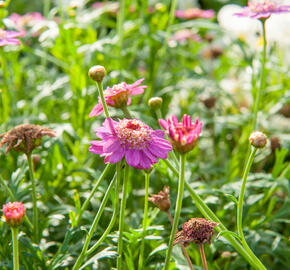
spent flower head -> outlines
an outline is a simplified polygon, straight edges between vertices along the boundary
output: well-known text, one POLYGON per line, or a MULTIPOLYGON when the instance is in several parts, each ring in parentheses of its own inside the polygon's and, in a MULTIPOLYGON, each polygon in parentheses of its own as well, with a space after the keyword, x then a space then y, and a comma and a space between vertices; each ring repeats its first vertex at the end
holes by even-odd
POLYGON ((0 135, 0 138, 3 137, 2 141, 0 143, 0 147, 7 143, 6 154, 7 154, 11 148, 15 149, 17 151, 23 152, 27 154, 32 152, 32 150, 41 144, 43 136, 47 135, 51 137, 55 137, 55 131, 45 127, 39 125, 29 124, 24 124, 17 126, 5 133, 0 135))
POLYGON ((6 223, 10 226, 13 227, 17 227, 21 224, 23 223, 23 218, 24 220, 26 210, 22 202, 10 202, 4 205, 3 206, 3 218, 6 223))
POLYGON ((102 140, 98 141, 92 141, 89 150, 93 153, 98 154, 105 157, 105 163, 115 163, 120 161, 124 156, 128 165, 141 169, 150 169, 152 164, 157 163, 157 158, 167 159, 168 152, 172 150, 170 143, 164 139, 164 132, 160 130, 154 130, 143 122, 137 119, 122 119, 117 122, 108 117, 104 122, 102 127, 98 128, 96 135, 102 140))
MULTIPOLYGON (((130 85, 125 82, 115 85, 112 88, 108 87, 104 92, 105 101, 107 105, 113 107, 118 108, 120 108, 131 105, 131 100, 130 96, 133 95, 138 95, 143 93, 145 88, 148 86, 144 85, 139 85, 144 81, 143 77, 142 79, 138 80, 134 83, 130 85)), ((100 96, 99 96, 99 101, 97 105, 95 105, 89 115, 89 117, 97 116, 101 114, 104 111, 100 96)))
POLYGON ((163 190, 161 191, 157 194, 153 194, 147 199, 154 204, 162 211, 166 212, 170 209, 171 205, 170 196, 170 192, 169 194, 170 189, 168 186, 164 186, 163 190))
POLYGON ((219 224, 208 220, 204 218, 191 218, 191 219, 183 224, 182 229, 182 230, 177 232, 175 236, 174 245, 178 244, 182 244, 186 245, 192 242, 199 244, 207 243, 210 244, 210 241, 214 233, 213 227, 220 225, 219 224))
POLYGON ((290 12, 290 6, 288 5, 281 5, 276 1, 271 1, 265 0, 267 1, 250 1, 248 2, 248 6, 244 7, 242 11, 235 14, 236 15, 242 17, 248 17, 256 19, 264 20, 268 18, 273 14, 277 14, 281 13, 290 12))
POLYGON ((202 128, 202 123, 196 117, 195 123, 191 122, 191 117, 187 115, 183 115, 182 122, 178 122, 178 118, 174 115, 166 121, 162 119, 159 119, 159 123, 169 136, 170 143, 171 143, 174 149, 181 153, 185 153, 190 151, 196 146, 198 138, 202 128))
POLYGON ((9 31, 1 29, 0 30, 0 47, 8 45, 19 45, 21 44, 19 40, 16 38, 23 36, 23 33, 14 31, 9 31))
POLYGON ((256 131, 252 132, 249 138, 249 142, 252 143, 250 144, 256 148, 263 148, 267 143, 267 138, 265 134, 259 131, 256 131))

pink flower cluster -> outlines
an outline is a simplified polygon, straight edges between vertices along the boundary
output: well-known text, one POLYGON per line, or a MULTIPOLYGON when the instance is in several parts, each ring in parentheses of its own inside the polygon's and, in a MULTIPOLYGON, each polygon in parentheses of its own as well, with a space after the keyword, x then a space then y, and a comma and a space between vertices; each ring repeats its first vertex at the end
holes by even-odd
POLYGON ((25 34, 27 26, 28 27, 31 27, 35 25, 39 22, 45 20, 41 13, 37 12, 33 12, 31 13, 27 13, 23 15, 18 14, 16 13, 12 13, 9 17, 9 19, 13 21, 15 25, 15 28, 19 31, 23 31, 25 34))
POLYGON ((5 222, 11 226, 12 227, 16 227, 22 224, 23 220, 25 216, 26 210, 22 202, 10 202, 5 205, 3 205, 3 210, 4 218, 5 222))
POLYGON ((17 37, 19 37, 23 36, 23 33, 14 31, 8 31, 1 29, 0 30, 0 47, 8 45, 19 45, 21 44, 17 37))
POLYGON ((204 10, 197 8, 190 8, 192 9, 181 10, 177 10, 175 13, 176 18, 189 19, 204 18, 209 19, 214 17, 214 11, 212 10, 204 10))

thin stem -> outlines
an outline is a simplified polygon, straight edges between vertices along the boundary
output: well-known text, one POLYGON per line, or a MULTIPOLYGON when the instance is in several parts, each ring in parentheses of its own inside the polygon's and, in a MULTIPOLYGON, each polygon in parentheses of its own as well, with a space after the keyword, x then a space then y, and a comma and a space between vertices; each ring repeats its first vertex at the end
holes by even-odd
POLYGON ((119 193, 120 185, 121 167, 122 166, 121 162, 118 162, 117 165, 117 180, 115 194, 115 200, 113 214, 110 222, 107 228, 98 241, 87 251, 87 255, 91 254, 95 250, 98 248, 101 243, 105 240, 107 236, 110 232, 115 223, 117 216, 119 205, 119 193))
POLYGON ((102 104, 106 118, 109 118, 110 117, 108 109, 106 104, 104 95, 103 91, 103 87, 102 82, 97 82, 97 86, 99 94, 99 95, 101 99, 102 104))
POLYGON ((37 243, 39 242, 39 228, 38 213, 37 202, 36 185, 34 177, 32 160, 31 155, 31 153, 26 154, 26 155, 29 168, 29 172, 32 188, 32 193, 33 211, 33 228, 34 238, 34 242, 37 243))
POLYGON ((15 270, 19 270, 19 248, 18 235, 19 228, 17 227, 11 227, 12 237, 13 253, 13 269, 15 270))
POLYGON ((148 220, 148 201, 149 185, 150 173, 145 173, 145 188, 144 209, 143 224, 142 235, 142 239, 140 251, 138 268, 139 270, 144 269, 143 263, 144 259, 143 256, 144 256, 145 238, 146 231, 148 220))
POLYGON ((158 119, 162 119, 162 113, 160 109, 161 108, 157 108, 155 111, 157 118, 158 119))
POLYGON ((122 262, 123 242, 123 234, 124 224, 125 212, 127 195, 128 181, 129 166, 126 162, 125 166, 125 170, 123 182, 123 188, 121 206, 120 212, 119 229, 118 249, 117 268, 117 270, 121 270, 122 268, 122 262))
MULTIPOLYGON (((182 244, 180 245, 183 253, 187 261, 188 265, 191 270, 194 270, 194 268, 192 264, 191 260, 188 254, 184 245, 182 244)), ((173 225, 173 219, 169 211, 169 210, 166 212, 170 221, 171 225, 173 225)))
POLYGON ((169 241, 165 264, 165 270, 168 270, 170 262, 174 239, 178 225, 178 222, 180 215, 182 205, 182 201, 184 188, 184 180, 185 168, 186 158, 186 154, 180 154, 180 158, 179 181, 177 199, 173 224, 169 241))
POLYGON ((127 107, 125 106, 121 108, 122 111, 125 117, 129 119, 132 119, 132 117, 127 107))
POLYGON ((200 251, 202 262, 204 269, 204 270, 208 270, 206 258, 204 250, 204 248, 203 244, 201 244, 199 245, 200 251))
POLYGON ((97 189, 101 183, 104 179, 106 175, 113 165, 110 163, 106 165, 106 167, 98 179, 93 188, 90 194, 82 206, 77 218, 76 225, 77 227, 79 223, 82 216, 82 215, 87 208, 89 204, 91 199, 95 193, 97 189))
POLYGON ((1 61, 2 73, 3 84, 1 96, 2 96, 2 100, 3 112, 2 119, 4 123, 7 119, 8 119, 10 111, 10 95, 8 89, 8 83, 9 73, 7 68, 7 64, 5 55, 4 48, 0 48, 1 61))
POLYGON ((266 33, 265 24, 266 20, 261 20, 262 25, 263 37, 263 47, 262 62, 261 67, 260 84, 256 94, 256 96, 253 111, 254 116, 253 119, 253 123, 252 130, 254 130, 258 128, 257 117, 259 109, 259 105, 260 97, 265 87, 265 73, 266 55, 267 46, 266 33))
MULTIPOLYGON (((118 44, 118 57, 121 58, 122 44, 123 44, 124 26, 125 10, 125 0, 121 0, 119 1, 120 5, 120 8, 118 13, 117 22, 117 26, 118 44)), ((119 61, 121 67, 122 63, 121 59, 120 58, 119 61)))
MULTIPOLYGON (((223 224, 220 220, 203 201, 195 191, 190 186, 186 180, 185 182, 185 186, 189 193, 195 203, 196 208, 197 207, 204 217, 215 222, 220 224, 215 228, 220 232, 227 232, 229 231, 223 224)), ((258 260, 251 250, 245 250, 245 249, 235 237, 230 234, 226 233, 222 236, 248 261, 255 269, 262 270, 266 270, 265 266, 258 260)), ((164 160, 164 161, 172 171, 175 175, 178 175, 178 170, 172 165, 170 161, 166 160, 164 160)))
POLYGON ((116 175, 115 175, 108 188, 103 199, 98 211, 95 217, 91 227, 87 236, 80 255, 79 256, 73 268, 73 270, 76 270, 80 268, 84 260, 87 255, 87 252, 89 245, 91 239, 97 226, 104 209, 113 187, 116 180, 116 175))

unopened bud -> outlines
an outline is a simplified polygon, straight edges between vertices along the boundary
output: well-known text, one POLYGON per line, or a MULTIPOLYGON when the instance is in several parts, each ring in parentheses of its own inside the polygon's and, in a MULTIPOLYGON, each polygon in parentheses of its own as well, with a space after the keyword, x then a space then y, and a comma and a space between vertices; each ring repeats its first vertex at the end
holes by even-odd
POLYGON ((256 147, 257 148, 263 148, 267 143, 267 138, 265 134, 259 131, 255 131, 250 135, 249 140, 252 146, 256 147))
POLYGON ((21 224, 23 223, 23 218, 24 220, 26 210, 22 202, 10 202, 5 205, 3 205, 3 214, 4 214, 3 218, 6 223, 10 226, 13 227, 17 227, 21 224))
POLYGON ((98 65, 91 67, 88 73, 91 79, 92 79, 97 82, 102 82, 103 79, 106 75, 106 71, 104 67, 99 65, 98 65))
POLYGON ((149 107, 155 110, 161 107, 162 105, 163 99, 160 97, 153 97, 149 99, 148 104, 149 107))

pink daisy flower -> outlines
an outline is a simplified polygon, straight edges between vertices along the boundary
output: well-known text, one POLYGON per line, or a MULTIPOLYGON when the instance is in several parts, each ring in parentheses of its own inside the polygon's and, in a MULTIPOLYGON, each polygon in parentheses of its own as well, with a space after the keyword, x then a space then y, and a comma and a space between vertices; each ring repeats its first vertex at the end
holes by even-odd
POLYGON ((265 19, 269 18, 272 14, 277 14, 281 13, 290 12, 290 6, 288 5, 281 5, 278 3, 273 1, 269 1, 257 2, 253 1, 248 3, 248 6, 244 7, 242 11, 234 14, 241 17, 248 17, 258 19, 265 19))
MULTIPOLYGON (((129 85, 125 82, 115 85, 111 88, 108 87, 104 92, 105 101, 107 105, 112 107, 119 108, 130 105, 131 104, 131 100, 130 95, 136 95, 140 94, 144 92, 144 88, 148 87, 144 85, 138 86, 144 81, 144 77, 134 83, 130 85, 129 85)), ((99 96, 99 101, 97 105, 95 105, 89 115, 89 117, 97 116, 101 114, 103 111, 103 106, 100 98, 99 96)))
POLYGON ((169 140, 172 145, 174 149, 182 153, 185 153, 190 151, 196 146, 197 140, 201 131, 202 127, 202 123, 196 117, 195 123, 191 122, 191 117, 187 115, 183 115, 182 122, 178 122, 178 118, 174 115, 167 120, 159 119, 159 123, 169 136, 169 140))
POLYGON ((189 8, 191 9, 181 10, 176 10, 175 15, 177 18, 188 19, 204 18, 208 18, 209 19, 214 17, 214 11, 212 10, 204 10, 197 8, 189 8))
POLYGON ((157 163, 157 158, 166 159, 168 155, 168 152, 172 150, 172 147, 169 142, 164 139, 164 132, 161 130, 154 130, 138 119, 122 119, 117 122, 108 117, 104 122, 102 127, 96 129, 96 135, 102 140, 98 141, 92 141, 89 150, 91 152, 105 157, 105 163, 117 163, 124 157, 129 165, 139 169, 150 169, 153 164, 157 163))
POLYGON ((3 205, 3 210, 4 218, 5 222, 9 224, 10 226, 15 227, 19 226, 23 221, 25 214, 26 210, 22 202, 10 202, 5 205, 3 205))
POLYGON ((17 37, 23 36, 23 33, 14 31, 8 31, 1 29, 0 30, 0 47, 8 45, 19 45, 21 44, 17 37))

